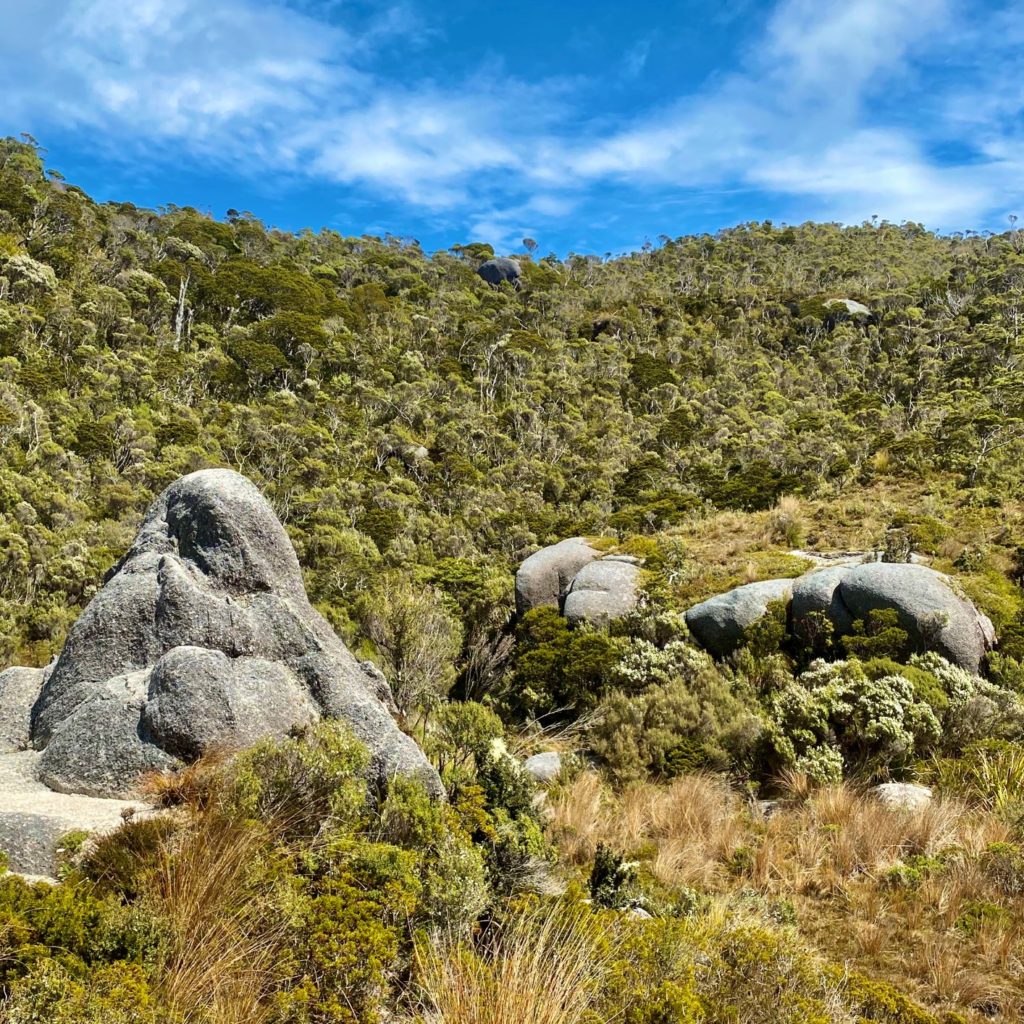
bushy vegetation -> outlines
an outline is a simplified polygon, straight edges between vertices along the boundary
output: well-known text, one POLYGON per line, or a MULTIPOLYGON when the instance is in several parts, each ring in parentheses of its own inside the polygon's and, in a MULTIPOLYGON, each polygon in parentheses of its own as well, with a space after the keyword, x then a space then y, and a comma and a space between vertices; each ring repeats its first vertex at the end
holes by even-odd
POLYGON ((176 476, 212 465, 239 468, 268 495, 296 547, 312 600, 355 651, 385 672, 402 721, 437 765, 450 799, 437 804, 409 782, 368 793, 363 749, 333 724, 149 781, 164 817, 133 821, 72 855, 56 888, 0 874, 0 1022, 371 1024, 378 1021, 579 1024, 1012 1021, 1021 1013, 1024 816, 1024 394, 1019 327, 1024 287, 1022 235, 937 236, 914 224, 742 226, 612 259, 523 255, 523 288, 490 288, 474 272, 490 247, 469 244, 429 255, 411 240, 273 231, 245 212, 217 221, 194 210, 98 203, 45 170, 33 144, 3 140, 0 160, 0 663, 45 664, 132 536, 147 504, 176 476), (681 611, 742 582, 799 575, 814 564, 803 549, 925 555, 992 618, 1002 641, 979 678, 910 647, 895 615, 872 612, 841 640, 828 629, 788 640, 782 604, 749 629, 738 651, 717 663, 690 640, 681 611), (641 607, 609 628, 571 628, 554 608, 512 617, 512 572, 536 546, 577 534, 643 561, 641 607), (893 779, 928 781, 939 798, 921 812, 892 812, 862 795, 864 784, 893 779), (522 756, 551 746, 564 753, 561 778, 545 796, 522 767, 522 756), (866 301, 870 317, 846 317, 829 299, 866 301))

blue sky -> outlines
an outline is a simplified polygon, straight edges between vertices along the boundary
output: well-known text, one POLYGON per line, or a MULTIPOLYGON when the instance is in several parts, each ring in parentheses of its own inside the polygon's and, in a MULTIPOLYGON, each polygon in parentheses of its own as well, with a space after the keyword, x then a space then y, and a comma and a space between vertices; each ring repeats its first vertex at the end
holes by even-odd
POLYGON ((100 199, 195 206, 221 217, 232 206, 286 229, 331 227, 347 234, 390 233, 418 238, 428 250, 477 239, 511 252, 528 235, 546 252, 620 252, 657 239, 755 220, 915 220, 939 230, 1005 229, 1009 214, 1024 214, 1024 0, 1000 3, 977 0, 560 0, 430 0, 4 0, 0 53, 0 132, 34 134, 48 151, 47 163, 100 199))

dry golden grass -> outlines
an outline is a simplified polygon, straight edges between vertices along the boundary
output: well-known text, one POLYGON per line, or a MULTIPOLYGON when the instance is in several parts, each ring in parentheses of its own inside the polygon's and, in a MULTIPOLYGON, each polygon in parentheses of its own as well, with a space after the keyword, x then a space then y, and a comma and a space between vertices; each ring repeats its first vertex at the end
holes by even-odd
POLYGON ((996 1007, 1002 1021, 1017 1020, 1024 1000, 1024 898, 1007 896, 986 872, 980 858, 991 845, 1013 841, 1013 832, 992 811, 941 799, 918 811, 892 810, 849 785, 812 790, 801 777, 787 779, 788 797, 768 819, 740 799, 721 778, 686 775, 667 785, 639 784, 615 794, 593 774, 583 774, 552 801, 550 831, 565 859, 586 869, 599 841, 643 863, 646 874, 666 887, 695 886, 729 902, 754 889, 770 900, 787 900, 795 908, 799 935, 824 956, 888 980, 936 1008, 958 1009, 978 1021, 996 1007), (914 858, 932 858, 919 883, 891 883, 894 866, 918 863, 914 858), (965 928, 965 915, 984 905, 1004 907, 1007 913, 965 928))
POLYGON ((266 838, 250 824, 243 826, 214 811, 200 813, 185 831, 177 836, 173 848, 164 848, 154 886, 156 903, 170 930, 169 951, 156 976, 156 991, 164 1004, 187 1020, 200 1019, 206 1024, 256 1024, 268 1018, 263 1001, 281 934, 280 925, 270 922, 254 901, 247 880, 266 838))
POLYGON ((603 926, 597 917, 587 914, 573 914, 548 908, 527 913, 516 913, 474 952, 462 946, 422 949, 418 957, 419 1007, 412 1020, 434 1024, 576 1024, 584 1020, 604 1024, 592 1011, 608 958, 603 926))
POLYGON ((741 842, 743 831, 740 801, 721 778, 708 775, 685 775, 664 788, 642 783, 629 787, 618 800, 611 801, 595 773, 584 773, 556 799, 552 807, 551 829, 571 863, 581 864, 590 861, 599 842, 605 842, 634 856, 648 848, 654 849, 651 870, 658 879, 670 884, 708 883, 722 871, 722 863, 741 842))

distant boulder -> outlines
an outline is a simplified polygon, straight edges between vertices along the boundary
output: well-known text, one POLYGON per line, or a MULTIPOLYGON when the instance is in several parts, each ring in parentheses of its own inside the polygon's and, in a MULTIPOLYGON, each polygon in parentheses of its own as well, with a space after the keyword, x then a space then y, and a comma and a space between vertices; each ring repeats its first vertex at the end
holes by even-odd
POLYGON ((514 259, 503 257, 485 260, 477 270, 478 275, 485 281, 495 287, 507 281, 518 289, 522 272, 520 263, 514 259))
POLYGON ((912 644, 920 650, 934 650, 951 662, 973 673, 978 673, 983 659, 995 640, 991 622, 975 608, 973 604, 955 591, 950 578, 926 566, 895 563, 870 563, 853 568, 842 580, 840 590, 842 601, 854 618, 862 619, 872 611, 887 609, 896 610, 901 628, 908 632, 912 644))
POLYGON ((924 809, 930 804, 933 798, 933 792, 929 787, 911 783, 890 782, 875 786, 868 791, 871 796, 890 809, 915 811, 924 809))
POLYGON ((742 642, 745 629, 766 614, 769 604, 776 601, 789 602, 793 585, 792 579, 778 579, 751 583, 716 596, 690 608, 685 614, 687 624, 695 639, 715 657, 724 657, 737 648, 742 642))
POLYGON ((538 607, 552 606, 561 610, 563 602, 577 574, 584 566, 600 557, 600 553, 581 537, 573 537, 541 549, 524 560, 516 574, 515 587, 516 610, 519 617, 538 607))
POLYGON ((546 751, 533 755, 524 762, 525 771, 539 784, 552 784, 558 777, 561 771, 562 763, 561 755, 556 751, 546 751))
POLYGON ((793 580, 772 580, 745 585, 701 603, 686 611, 686 621, 695 639, 717 658, 730 653, 742 640, 744 629, 766 613, 768 602, 782 599, 789 605, 788 626, 801 638, 805 640, 815 613, 826 615, 838 637, 850 634, 856 621, 865 619, 872 611, 895 610, 901 628, 907 632, 911 646, 921 651, 935 651, 952 663, 977 675, 986 654, 996 642, 992 623, 958 592, 952 579, 924 565, 874 562, 853 566, 835 566, 817 570, 793 580))
POLYGON ((868 317, 872 315, 871 310, 864 304, 848 298, 837 298, 828 301, 826 305, 832 311, 839 312, 840 307, 845 310, 847 316, 852 317, 868 317))
POLYGON ((848 633, 852 627, 854 618, 841 596, 841 583, 852 570, 850 566, 834 566, 816 570, 793 581, 792 598, 792 621, 797 634, 807 633, 813 622, 812 615, 826 615, 834 630, 840 634, 848 633))
POLYGON ((628 614, 637 606, 640 570, 637 560, 626 557, 610 556, 589 562, 575 575, 564 601, 564 614, 570 625, 585 622, 600 626, 628 614))
POLYGON ((41 754, 38 769, 41 780, 56 790, 100 796, 131 795, 141 772, 185 764, 212 747, 241 747, 263 736, 281 736, 322 716, 343 719, 369 748, 374 776, 382 781, 396 773, 419 776, 438 796, 443 792, 437 775, 415 742, 400 731, 379 695, 379 684, 359 664, 307 599, 297 558, 284 529, 257 488, 243 476, 227 470, 204 470, 174 481, 151 506, 130 550, 111 570, 103 586, 70 631, 62 653, 43 684, 33 712, 30 738, 41 754))

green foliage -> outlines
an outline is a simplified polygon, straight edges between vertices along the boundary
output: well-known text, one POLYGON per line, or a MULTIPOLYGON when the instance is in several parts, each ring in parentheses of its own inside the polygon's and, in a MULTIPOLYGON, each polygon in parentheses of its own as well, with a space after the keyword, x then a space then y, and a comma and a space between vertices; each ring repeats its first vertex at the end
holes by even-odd
POLYGON ((633 643, 616 668, 615 681, 619 687, 602 701, 587 732, 590 748, 616 779, 627 782, 650 775, 668 777, 697 768, 720 769, 749 765, 763 726, 748 694, 737 691, 735 682, 725 677, 707 654, 680 640, 670 641, 662 650, 642 639, 633 643))
POLYGON ((518 648, 513 670, 512 700, 516 710, 536 717, 582 711, 595 706, 607 690, 618 662, 627 645, 625 638, 610 636, 604 632, 586 628, 571 629, 555 608, 541 607, 526 613, 517 629, 518 648))
POLYGON ((609 909, 620 909, 626 907, 633 897, 637 876, 636 865, 628 862, 623 857, 599 842, 595 854, 589 880, 590 899, 597 905, 609 909))
POLYGON ((868 612, 866 618, 856 620, 853 625, 851 634, 843 637, 841 642, 848 655, 859 657, 866 660, 875 659, 888 659, 900 662, 907 660, 910 654, 909 633, 900 626, 898 613, 892 609, 876 609, 868 612))
POLYGON ((936 746, 941 736, 940 724, 931 707, 916 696, 913 684, 901 674, 871 677, 858 661, 828 663, 820 661, 768 698, 771 726, 768 743, 783 765, 795 766, 821 781, 835 781, 837 764, 880 772, 899 769, 936 746))
POLYGON ((742 642, 755 658, 764 658, 779 652, 785 642, 788 630, 787 621, 787 605, 785 601, 778 600, 769 602, 765 613, 744 629, 742 642))

